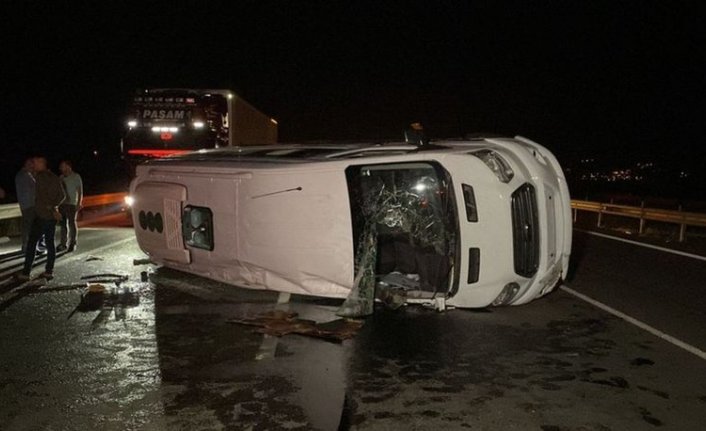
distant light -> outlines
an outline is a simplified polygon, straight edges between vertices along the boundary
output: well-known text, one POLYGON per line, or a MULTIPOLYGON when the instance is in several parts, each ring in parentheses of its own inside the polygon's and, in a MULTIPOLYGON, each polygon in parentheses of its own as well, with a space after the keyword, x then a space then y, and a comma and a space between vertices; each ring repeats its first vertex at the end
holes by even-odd
POLYGON ((227 99, 232 99, 233 98, 233 94, 231 94, 229 93, 227 97, 229 98, 227 99))
POLYGON ((129 122, 127 123, 130 128, 133 128, 137 126, 137 121, 133 120, 129 120, 131 121, 127 121, 129 122))
POLYGON ((93 153, 94 156, 98 156, 99 153, 98 150, 94 150, 93 153))
POLYGON ((415 190, 420 193, 426 190, 427 186, 425 184, 421 183, 417 183, 414 187, 415 190))
POLYGON ((157 126, 151 128, 152 132, 158 133, 160 132, 165 133, 163 132, 168 132, 175 133, 179 131, 178 127, 155 127, 157 126))
POLYGON ((127 206, 130 207, 134 204, 135 200, 133 197, 128 195, 129 196, 125 196, 124 201, 127 206))
POLYGON ((274 124, 277 125, 278 123, 275 119, 271 118, 270 117, 270 121, 274 124))
POLYGON ((193 124, 194 128, 199 129, 203 128, 204 126, 204 122, 200 121, 195 121, 193 124))

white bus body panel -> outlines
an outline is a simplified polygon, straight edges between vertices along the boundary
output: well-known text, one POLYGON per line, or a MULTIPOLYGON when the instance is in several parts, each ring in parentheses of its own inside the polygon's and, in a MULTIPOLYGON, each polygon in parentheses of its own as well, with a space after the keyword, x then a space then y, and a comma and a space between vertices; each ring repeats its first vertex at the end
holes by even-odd
MULTIPOLYGON (((345 177, 336 171, 289 170, 259 171, 255 172, 187 169, 178 172, 170 169, 152 169, 144 183, 138 178, 133 184, 131 193, 135 198, 133 217, 139 245, 153 260, 166 266, 225 282, 255 288, 332 297, 346 297, 353 280, 353 252, 350 213, 345 177), (180 210, 188 206, 208 207, 213 211, 215 241, 213 251, 185 247, 180 244, 170 247, 166 241, 167 229, 163 235, 140 228, 139 212, 163 213, 177 191, 183 191, 180 210), (162 184, 162 189, 156 189, 155 184, 162 184), (302 190, 284 191, 298 187, 302 190)), ((181 235, 181 219, 165 219, 165 224, 177 224, 181 235)))

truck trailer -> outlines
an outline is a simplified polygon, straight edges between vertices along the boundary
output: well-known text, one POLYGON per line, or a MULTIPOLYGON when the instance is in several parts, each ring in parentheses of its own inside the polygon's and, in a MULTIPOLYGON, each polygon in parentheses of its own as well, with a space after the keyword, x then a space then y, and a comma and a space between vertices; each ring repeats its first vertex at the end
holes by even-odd
POLYGON ((182 154, 197 150, 239 146, 262 145, 277 143, 277 124, 276 120, 262 113, 232 91, 220 89, 211 90, 203 89, 161 88, 141 90, 132 98, 126 123, 127 130, 121 143, 122 156, 134 166, 138 162, 151 158, 182 154))

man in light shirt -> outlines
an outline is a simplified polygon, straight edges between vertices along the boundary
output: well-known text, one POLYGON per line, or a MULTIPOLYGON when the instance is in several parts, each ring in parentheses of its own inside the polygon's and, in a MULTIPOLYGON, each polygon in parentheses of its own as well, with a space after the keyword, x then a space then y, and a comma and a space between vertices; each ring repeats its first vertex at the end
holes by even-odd
POLYGON ((66 250, 70 252, 74 251, 77 244, 77 213, 82 208, 83 190, 83 186, 81 177, 78 173, 74 172, 72 163, 68 160, 65 160, 60 163, 59 167, 61 174, 60 178, 66 195, 66 199, 59 208, 62 218, 60 222, 60 243, 56 251, 61 251, 66 250))

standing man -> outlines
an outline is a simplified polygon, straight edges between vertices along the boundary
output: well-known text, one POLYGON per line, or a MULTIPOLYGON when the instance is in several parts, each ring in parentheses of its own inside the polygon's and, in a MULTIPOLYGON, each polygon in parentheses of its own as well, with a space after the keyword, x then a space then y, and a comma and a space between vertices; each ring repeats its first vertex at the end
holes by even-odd
POLYGON ((62 184, 66 195, 66 199, 60 207, 60 211, 62 218, 60 224, 60 244, 57 248, 57 251, 67 250, 69 253, 75 250, 77 238, 77 223, 76 219, 78 211, 81 209, 83 196, 83 186, 81 176, 73 171, 73 164, 68 160, 63 160, 59 166, 62 184))
POLYGON ((45 236, 48 255, 44 272, 41 276, 47 279, 53 278, 53 271, 56 254, 54 238, 56 222, 62 218, 57 207, 65 200, 65 195, 61 181, 56 175, 47 169, 47 160, 43 157, 36 157, 33 162, 34 166, 36 186, 35 199, 35 209, 36 217, 31 229, 25 255, 24 267, 22 273, 17 277, 21 281, 26 281, 30 279, 30 275, 35 256, 34 251, 41 235, 45 236))
POLYGON ((15 178, 16 194, 22 217, 21 231, 22 235, 22 253, 25 253, 31 228, 35 218, 35 179, 33 175, 33 158, 27 158, 24 163, 23 168, 16 174, 15 178))

